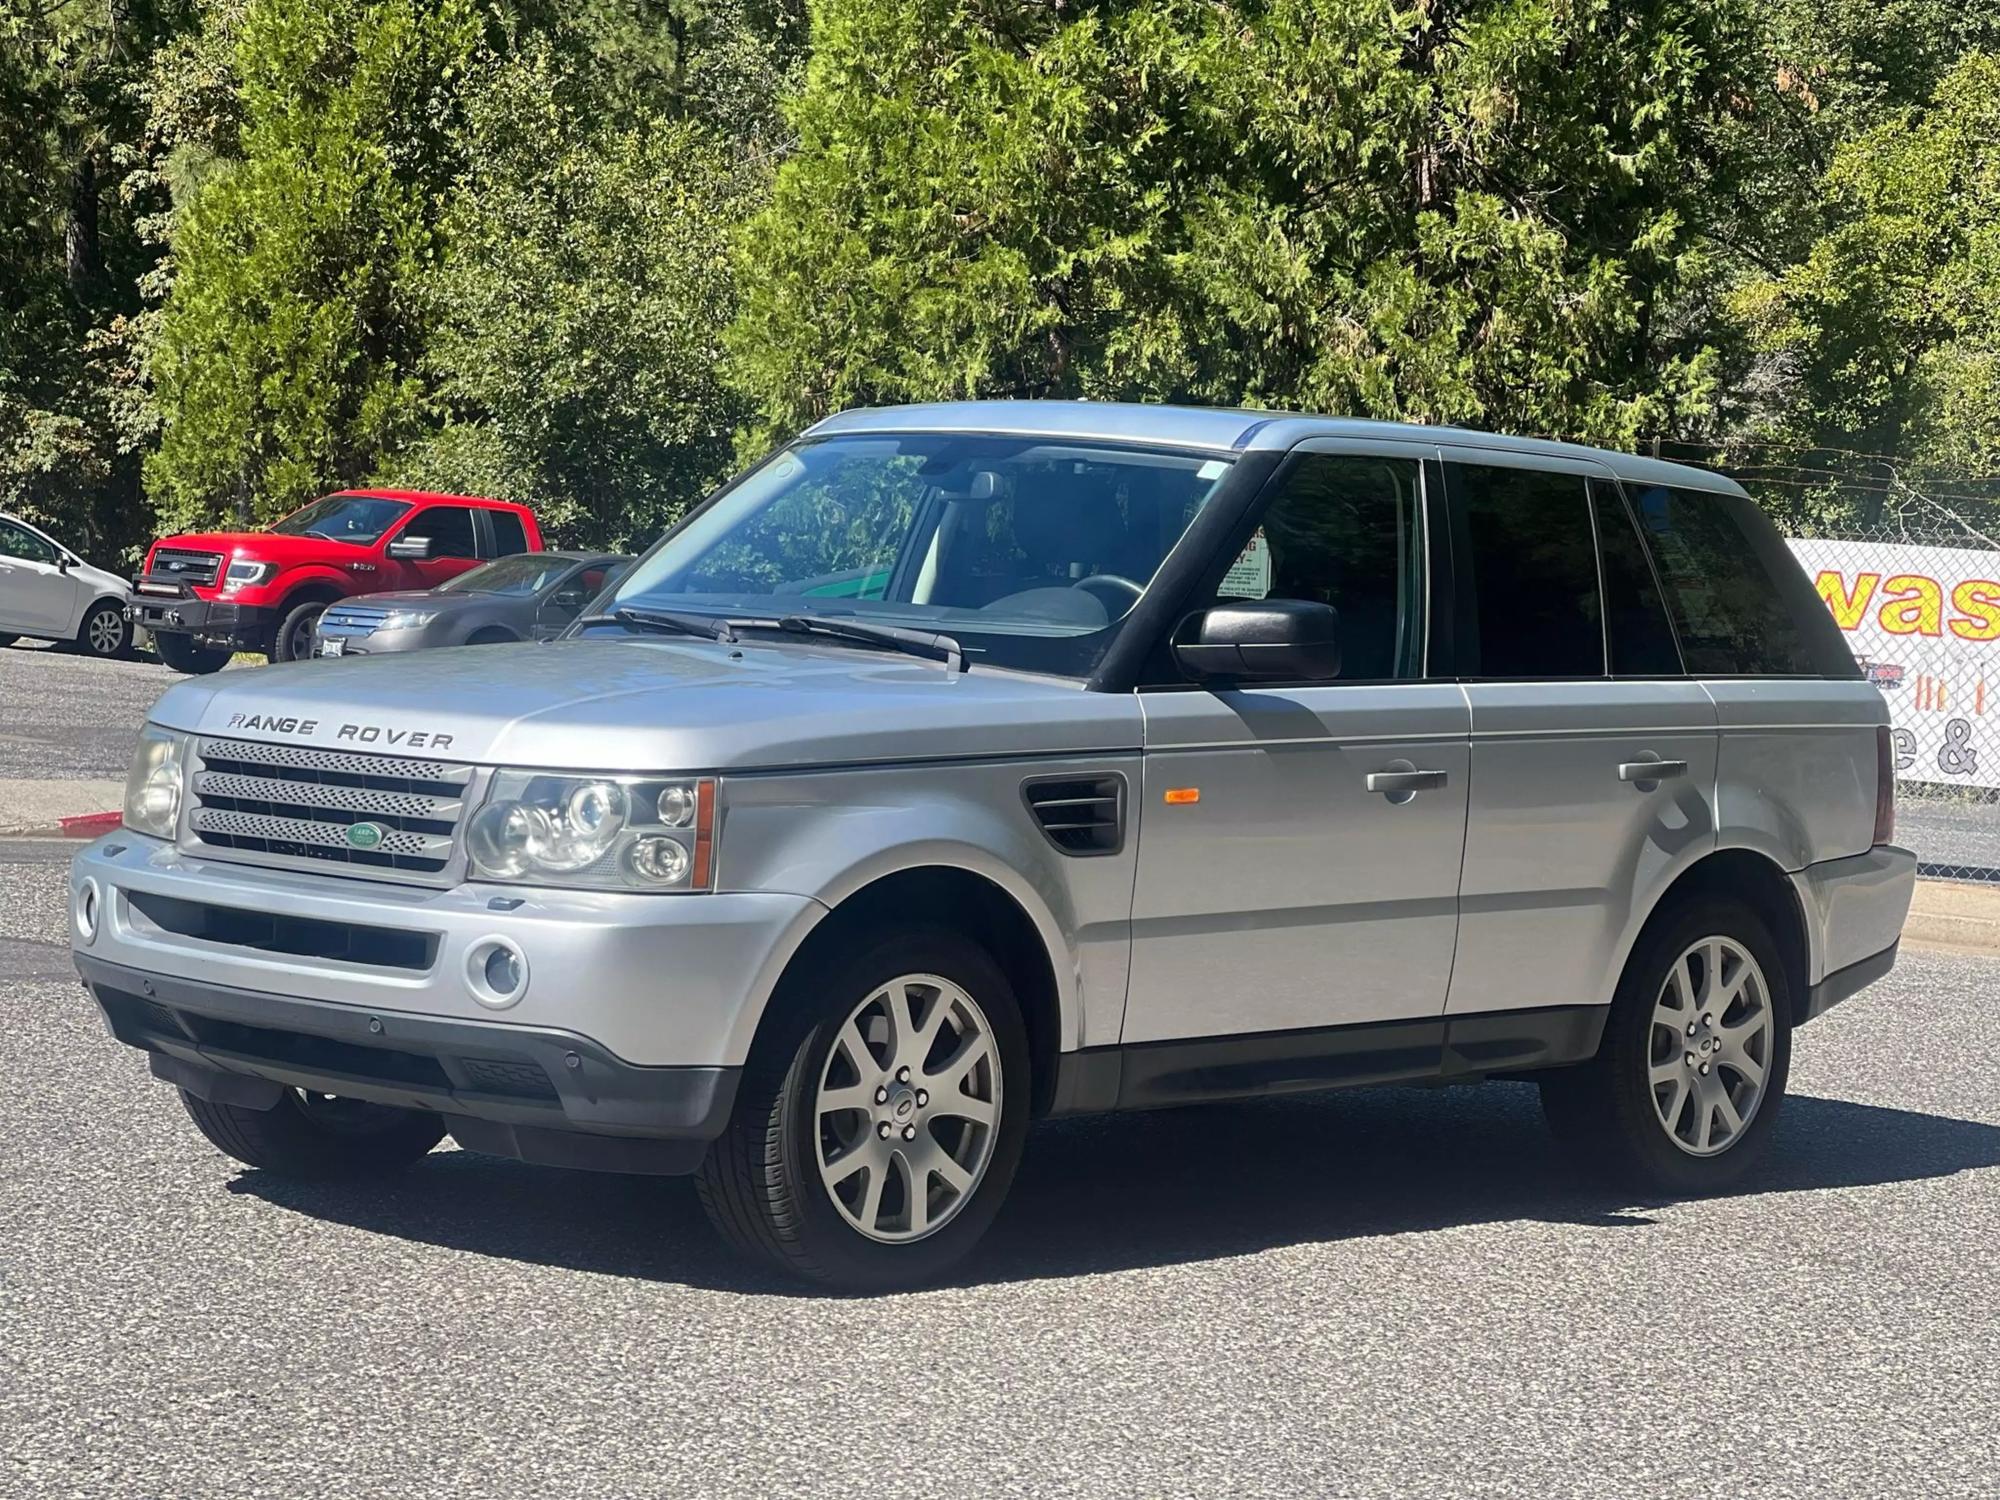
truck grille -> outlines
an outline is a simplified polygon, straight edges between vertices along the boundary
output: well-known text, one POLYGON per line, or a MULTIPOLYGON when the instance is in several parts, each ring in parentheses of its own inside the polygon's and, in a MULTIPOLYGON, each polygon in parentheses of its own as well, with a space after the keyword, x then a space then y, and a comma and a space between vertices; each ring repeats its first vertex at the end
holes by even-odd
POLYGON ((202 739, 192 772, 189 835, 196 845, 258 862, 291 864, 320 860, 373 874, 419 879, 444 873, 451 861, 472 775, 471 767, 432 761, 237 740, 202 739), (360 824, 372 825, 359 837, 351 831, 360 824))
POLYGON ((154 554, 149 574, 157 578, 170 578, 197 587, 212 587, 218 580, 224 559, 221 554, 181 549, 160 548, 154 554))

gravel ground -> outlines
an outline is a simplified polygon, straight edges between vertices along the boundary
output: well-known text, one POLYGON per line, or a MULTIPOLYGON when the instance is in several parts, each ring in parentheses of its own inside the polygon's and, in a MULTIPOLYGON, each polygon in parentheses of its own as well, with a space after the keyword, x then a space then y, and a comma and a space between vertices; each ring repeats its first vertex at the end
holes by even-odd
POLYGON ((1630 1204, 1575 1185, 1553 1154, 1527 1087, 1380 1091, 1042 1126, 992 1242, 954 1285, 917 1295, 842 1301, 753 1277, 716 1246, 683 1184, 559 1173, 445 1149, 391 1185, 299 1186, 237 1168, 205 1146, 137 1056, 109 1042, 70 973, 64 938, 61 844, 0 843, 0 1020, 14 1064, 0 1098, 0 1492, 8 1496, 795 1496, 1734 1495, 1992 1496, 2000 1446, 2000 1106, 1992 1013, 2000 964, 1913 952, 1891 978, 1804 1032, 1773 1164, 1748 1193, 1703 1203, 1630 1204))

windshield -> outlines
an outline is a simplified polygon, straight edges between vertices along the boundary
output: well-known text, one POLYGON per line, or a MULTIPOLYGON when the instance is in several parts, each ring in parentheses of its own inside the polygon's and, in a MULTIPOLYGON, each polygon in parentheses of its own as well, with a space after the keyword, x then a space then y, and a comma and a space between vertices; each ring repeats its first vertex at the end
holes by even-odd
POLYGON ((311 534, 342 542, 364 545, 375 543, 411 506, 406 502, 378 497, 351 495, 332 495, 313 502, 276 523, 270 530, 280 534, 296 535, 311 534))
POLYGON ((526 597, 537 594, 579 566, 575 558, 554 558, 544 554, 527 553, 510 556, 485 564, 440 585, 440 591, 456 591, 526 597))
POLYGON ((1079 676, 1089 674, 1162 562, 1228 471, 1227 459, 1051 439, 927 434, 841 437, 799 443, 747 477, 644 558, 616 592, 615 605, 727 616, 811 615, 913 627, 951 634, 976 661, 1079 676))

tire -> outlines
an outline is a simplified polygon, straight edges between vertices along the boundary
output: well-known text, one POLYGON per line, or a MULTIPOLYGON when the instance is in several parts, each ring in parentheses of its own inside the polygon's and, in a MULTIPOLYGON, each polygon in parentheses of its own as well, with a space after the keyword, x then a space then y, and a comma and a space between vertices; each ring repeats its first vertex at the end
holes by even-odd
POLYGON ((289 1088, 275 1108, 265 1111, 207 1101, 182 1090, 182 1103, 202 1134, 223 1153, 247 1165, 289 1176, 320 1179, 384 1174, 406 1168, 430 1152, 446 1134, 442 1120, 436 1114, 323 1096, 308 1097, 289 1088))
POLYGON ((726 1133, 712 1145, 697 1178, 698 1195, 713 1224, 733 1246, 797 1277, 852 1291, 879 1291, 933 1281, 969 1252, 994 1220, 1020 1161, 1031 1097, 1026 1033, 1017 998, 1000 968, 980 946, 940 928, 864 936, 830 962, 795 966, 773 1003, 772 1028, 752 1052, 726 1133), (982 1032, 990 1045, 962 1087, 942 1073, 982 1032), (900 1059, 886 1036, 898 980, 909 1024, 900 1059), (822 1152, 834 1163, 859 1162, 835 1188, 822 1179, 822 1152), (967 1111, 998 1104, 988 1124, 977 1124, 944 1099, 948 1088, 967 1111), (856 1108, 825 1111, 822 1087, 863 1101, 856 1108), (929 1050, 910 1038, 943 1007, 929 1050), (922 1177, 925 1226, 918 1227, 912 1161, 922 1177), (857 1039, 869 1054, 865 1067, 853 1059, 857 1039), (936 1096, 916 1093, 926 1081, 940 1086, 936 1096), (865 1218, 875 1226, 874 1237, 856 1226, 865 1218), (953 1175, 933 1163, 949 1158, 953 1175))
POLYGON ((1588 1167, 1615 1184, 1671 1198, 1725 1191, 1752 1170, 1764 1154, 1788 1083, 1793 993, 1779 948, 1762 921, 1748 908, 1718 897, 1698 897, 1653 923, 1633 951, 1613 1002, 1597 1058, 1579 1067, 1545 1075, 1540 1084, 1544 1113, 1557 1138, 1588 1167), (1685 1012, 1695 1034, 1665 1023, 1659 1008, 1677 1003, 1684 993, 1697 1001, 1685 1012), (1710 983, 1715 953, 1720 953, 1721 1003, 1710 983), (1746 1091, 1752 1067, 1764 1075, 1754 1095, 1746 1091))
POLYGON ((156 633, 153 638, 155 648, 163 662, 175 671, 191 675, 207 675, 219 670, 228 664, 233 654, 225 648, 203 646, 189 635, 178 633, 156 633))
POLYGON ((86 611, 72 644, 72 649, 81 654, 100 659, 123 659, 132 655, 133 627, 125 615, 123 605, 114 600, 98 600, 86 611))
POLYGON ((320 601, 308 601, 294 606, 287 611, 273 632, 266 654, 268 660, 275 663, 302 660, 309 657, 314 626, 328 605, 320 601))

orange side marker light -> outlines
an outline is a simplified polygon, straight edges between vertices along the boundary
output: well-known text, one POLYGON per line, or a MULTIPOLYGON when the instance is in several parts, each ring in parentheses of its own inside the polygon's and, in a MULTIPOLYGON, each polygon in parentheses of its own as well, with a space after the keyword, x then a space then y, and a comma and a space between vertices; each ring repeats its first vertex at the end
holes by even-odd
POLYGON ((1167 788, 1164 793, 1164 802, 1168 805, 1193 805, 1200 801, 1200 791, 1198 787, 1167 788))

